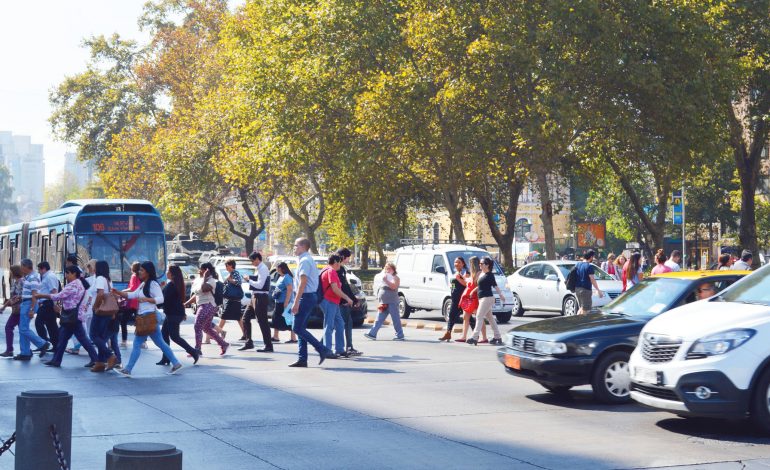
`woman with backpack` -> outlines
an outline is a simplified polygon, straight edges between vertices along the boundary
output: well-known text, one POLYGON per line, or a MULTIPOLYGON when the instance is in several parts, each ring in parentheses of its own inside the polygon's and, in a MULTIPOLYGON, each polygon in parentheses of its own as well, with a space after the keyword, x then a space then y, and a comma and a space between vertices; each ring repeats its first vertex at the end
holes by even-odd
POLYGON ((161 330, 161 317, 157 307, 164 302, 163 292, 157 280, 156 270, 154 264, 148 260, 141 264, 138 274, 139 278, 142 282, 136 290, 131 292, 112 290, 112 294, 128 299, 136 299, 138 303, 136 322, 137 324, 130 358, 128 364, 123 368, 114 370, 122 377, 130 378, 132 370, 141 354, 142 346, 149 337, 171 362, 173 366, 167 373, 171 376, 181 369, 182 365, 177 359, 167 343, 163 341, 161 330), (140 323, 146 322, 152 325, 153 319, 147 317, 154 317, 154 327, 148 335, 139 334, 140 323))
POLYGON ((47 366, 54 367, 60 367, 68 341, 74 335, 88 353, 92 362, 96 362, 98 358, 96 349, 87 336, 82 321, 84 319, 85 307, 83 303, 89 284, 80 277, 81 271, 77 266, 68 266, 64 269, 65 277, 67 282, 61 292, 54 294, 35 294, 35 298, 49 299, 55 302, 61 302, 62 306, 60 317, 59 340, 53 358, 49 361, 43 363, 47 366))
POLYGON ((192 297, 183 305, 188 306, 193 303, 197 304, 196 319, 194 327, 195 335, 195 349, 201 354, 201 345, 204 332, 216 341, 220 346, 221 350, 220 355, 225 355, 230 345, 221 337, 212 324, 212 320, 216 314, 218 310, 214 294, 217 287, 217 281, 214 266, 210 263, 205 263, 200 266, 199 273, 199 277, 192 286, 192 297))
MULTIPOLYGON (((196 350, 180 336, 179 331, 181 322, 185 320, 185 312, 184 303, 186 294, 184 281, 181 269, 177 266, 172 265, 168 267, 167 276, 168 280, 162 290, 163 296, 163 310, 165 317, 161 328, 161 332, 164 342, 170 346, 170 340, 172 340, 178 345, 182 347, 194 361, 195 365, 198 361, 200 356, 196 350)), ((170 365, 170 360, 165 354, 156 365, 170 365)))

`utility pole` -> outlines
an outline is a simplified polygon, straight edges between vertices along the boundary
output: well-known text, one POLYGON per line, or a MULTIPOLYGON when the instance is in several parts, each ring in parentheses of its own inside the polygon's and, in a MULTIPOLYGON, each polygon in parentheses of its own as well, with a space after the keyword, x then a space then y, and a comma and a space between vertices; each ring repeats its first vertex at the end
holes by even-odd
POLYGON ((686 228, 685 207, 686 205, 684 183, 681 190, 682 202, 682 250, 683 260, 686 260, 685 255, 686 257, 686 228))

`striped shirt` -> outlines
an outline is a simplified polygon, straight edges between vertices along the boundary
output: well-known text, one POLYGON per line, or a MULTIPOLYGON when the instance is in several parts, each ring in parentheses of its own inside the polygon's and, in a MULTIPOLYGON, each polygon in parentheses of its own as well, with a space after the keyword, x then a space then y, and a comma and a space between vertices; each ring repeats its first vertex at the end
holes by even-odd
POLYGON ((32 300, 32 292, 39 292, 41 285, 41 280, 39 274, 35 272, 31 272, 30 274, 24 277, 24 282, 22 292, 22 300, 32 300))

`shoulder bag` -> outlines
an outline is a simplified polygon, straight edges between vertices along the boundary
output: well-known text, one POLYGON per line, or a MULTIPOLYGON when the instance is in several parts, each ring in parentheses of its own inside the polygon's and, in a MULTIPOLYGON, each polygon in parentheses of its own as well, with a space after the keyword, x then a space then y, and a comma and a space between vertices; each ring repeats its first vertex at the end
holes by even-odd
MULTIPOLYGON (((119 310, 119 306, 117 298, 110 292, 105 291, 103 295, 104 295, 103 300, 97 309, 95 309, 94 314, 98 316, 109 317, 113 317, 117 314, 119 310)), ((108 282, 108 288, 111 287, 108 282)))
POLYGON ((137 315, 135 319, 135 335, 140 336, 148 336, 154 332, 157 328, 158 324, 157 318, 157 314, 154 310, 153 312, 147 314, 141 315, 137 315))

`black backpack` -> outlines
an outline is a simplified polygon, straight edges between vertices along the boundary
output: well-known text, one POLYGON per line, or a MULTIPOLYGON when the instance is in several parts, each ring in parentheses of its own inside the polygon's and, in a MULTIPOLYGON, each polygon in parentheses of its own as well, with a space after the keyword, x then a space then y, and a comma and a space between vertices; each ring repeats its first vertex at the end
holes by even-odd
POLYGON ((575 265, 566 277, 565 282, 566 289, 569 291, 574 292, 576 288, 577 278, 577 265, 575 265))
POLYGON ((214 295, 215 304, 218 306, 222 306, 224 299, 224 285, 221 281, 217 280, 213 295, 214 295))
POLYGON ((328 287, 324 290, 322 278, 323 274, 326 270, 332 268, 326 267, 319 273, 318 280, 318 285, 316 293, 317 300, 317 304, 319 304, 323 301, 326 291, 328 287))

